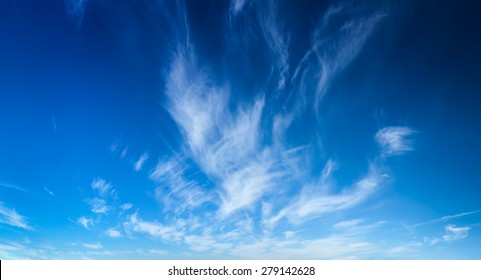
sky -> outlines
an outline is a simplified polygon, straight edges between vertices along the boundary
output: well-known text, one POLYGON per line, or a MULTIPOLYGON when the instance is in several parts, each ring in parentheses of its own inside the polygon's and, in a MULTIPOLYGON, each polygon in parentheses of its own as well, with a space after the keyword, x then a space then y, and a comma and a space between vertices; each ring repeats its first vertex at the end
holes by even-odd
POLYGON ((0 259, 481 259, 481 179, 478 172, 481 165, 481 18, 479 1, 304 1, 245 0, 217 1, 1 0, 0 6, 0 259))

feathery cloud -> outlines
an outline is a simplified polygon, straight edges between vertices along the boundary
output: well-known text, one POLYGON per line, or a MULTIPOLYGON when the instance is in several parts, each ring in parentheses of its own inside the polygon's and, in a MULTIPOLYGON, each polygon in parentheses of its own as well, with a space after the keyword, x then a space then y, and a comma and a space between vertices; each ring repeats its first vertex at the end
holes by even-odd
POLYGON ((405 139, 409 136, 416 132, 408 127, 396 127, 392 126, 381 129, 376 133, 375 138, 381 148, 382 156, 392 156, 404 154, 405 152, 413 150, 412 141, 405 139))
POLYGON ((292 82, 297 90, 303 95, 314 93, 314 106, 316 110, 327 92, 334 77, 348 65, 359 53, 384 16, 382 12, 374 12, 368 13, 349 6, 345 3, 341 3, 336 6, 329 7, 317 27, 312 38, 312 46, 306 53, 303 58, 299 63, 292 77, 292 82))
POLYGON ((99 214, 103 214, 109 211, 110 208, 106 205, 106 201, 102 199, 98 198, 94 198, 92 199, 88 199, 86 200, 87 202, 91 207, 91 211, 94 213, 99 214))
POLYGON ((478 211, 474 211, 459 213, 454 215, 450 215, 444 216, 439 219, 440 221, 444 221, 452 219, 466 216, 476 214, 481 212, 480 210, 476 210, 478 211))
POLYGON ((67 13, 70 17, 74 25, 77 30, 80 30, 83 20, 85 12, 86 6, 88 0, 64 0, 67 13))
POLYGON ((339 211, 353 207, 364 201, 370 196, 371 196, 381 183, 382 177, 372 172, 354 184, 352 187, 344 189, 341 193, 335 194, 327 193, 320 188, 320 186, 305 186, 301 191, 300 195, 295 198, 293 202, 283 209, 275 216, 270 219, 268 223, 275 223, 282 218, 286 217, 293 223, 299 223, 305 220, 320 216, 326 214, 339 211))
POLYGON ((139 159, 135 162, 134 167, 135 171, 140 171, 140 170, 143 166, 145 162, 149 157, 150 156, 146 153, 145 153, 141 155, 139 159))
POLYGON ((116 194, 116 190, 112 187, 111 183, 108 182, 103 179, 99 178, 97 178, 93 180, 91 184, 91 188, 96 192, 99 197, 104 198, 115 195, 116 194))
POLYGON ((248 0, 232 0, 230 4, 230 11, 233 16, 236 16, 243 8, 248 0))
POLYGON ((287 31, 281 29, 282 24, 280 24, 277 14, 277 4, 280 2, 271 0, 267 1, 257 2, 257 4, 263 4, 265 5, 264 9, 257 8, 258 18, 264 39, 274 55, 274 64, 277 68, 279 80, 277 86, 278 90, 284 89, 289 75, 289 36, 287 31))
POLYGON ((179 160, 181 159, 174 158, 170 158, 172 159, 160 160, 151 173, 149 177, 160 185, 155 190, 155 196, 158 201, 164 204, 165 209, 174 209, 174 211, 180 213, 197 207, 209 201, 212 197, 195 180, 187 180, 185 177, 185 172, 188 167, 179 160))
POLYGON ((33 230, 34 228, 28 223, 28 219, 25 217, 17 213, 15 209, 11 209, 5 206, 3 202, 0 202, 0 223, 20 228, 28 230, 33 230))
POLYGON ((92 190, 96 193, 96 197, 84 200, 91 206, 91 211, 96 214, 104 214, 113 208, 109 204, 109 200, 117 200, 117 192, 110 183, 105 180, 100 178, 97 178, 92 181, 91 186, 92 190))
POLYGON ((12 189, 25 192, 28 192, 28 190, 24 188, 18 186, 7 184, 0 184, 0 187, 12 189))
POLYGON ((155 222, 151 222, 145 221, 139 218, 136 212, 129 217, 128 221, 124 222, 123 225, 127 232, 135 232, 147 234, 153 237, 160 238, 166 241, 175 241, 181 240, 183 234, 182 230, 178 229, 173 226, 168 226, 155 222))
POLYGON ((442 237, 444 241, 452 241, 466 238, 468 236, 469 230, 472 228, 468 227, 457 227, 452 224, 450 224, 445 226, 445 230, 446 234, 442 237))
POLYGON ((85 248, 92 249, 96 250, 104 248, 103 247, 103 245, 99 243, 85 243, 83 244, 82 244, 85 248))
POLYGON ((120 204, 120 209, 124 211, 131 209, 133 206, 133 204, 131 203, 125 203, 121 205, 120 204))
POLYGON ((77 223, 83 226, 84 228, 89 229, 90 229, 90 227, 94 225, 94 223, 93 219, 87 218, 83 216, 82 215, 79 219, 78 217, 77 223))
POLYGON ((44 191, 48 193, 49 195, 53 196, 56 194, 47 188, 45 187, 44 186, 44 191))
POLYGON ((106 235, 112 238, 117 238, 121 237, 121 234, 119 230, 118 232, 118 230, 114 228, 111 228, 106 231, 106 235))
MULTIPOLYGON (((172 68, 167 80, 166 94, 169 98, 168 109, 172 117, 176 122, 185 138, 189 152, 202 171, 214 181, 219 181, 222 189, 220 215, 224 217, 240 209, 249 207, 273 186, 271 180, 277 176, 273 171, 272 164, 266 157, 268 150, 259 148, 259 132, 264 100, 260 97, 252 106, 245 108, 239 108, 235 114, 226 110, 229 94, 227 90, 214 86, 207 74, 197 70, 192 54, 185 54, 181 52, 177 54, 172 64, 172 68), (235 192, 241 195, 235 197, 235 192)), ((165 165, 161 165, 153 172, 151 177, 158 173, 167 174, 165 165)))
POLYGON ((443 222, 450 220, 455 219, 462 217, 471 215, 481 213, 480 209, 476 211, 474 211, 464 212, 452 215, 447 215, 437 219, 435 219, 428 221, 412 225, 412 227, 415 227, 422 226, 434 223, 443 222))
POLYGON ((353 219, 355 220, 351 220, 343 221, 339 222, 332 226, 336 229, 344 229, 353 227, 358 225, 364 222, 364 219, 353 219))

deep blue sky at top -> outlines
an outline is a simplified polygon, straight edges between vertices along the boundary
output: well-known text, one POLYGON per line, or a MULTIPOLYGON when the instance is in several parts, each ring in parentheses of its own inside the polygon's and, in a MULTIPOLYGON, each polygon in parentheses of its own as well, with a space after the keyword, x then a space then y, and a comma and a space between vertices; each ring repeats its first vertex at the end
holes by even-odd
POLYGON ((481 258, 481 252, 471 246, 481 240, 481 178, 481 121, 481 5, 475 1, 420 1, 416 3, 391 3, 387 1, 130 1, 49 1, 5 0, 0 3, 0 258, 199 258, 208 257, 247 258, 249 250, 264 258, 285 254, 286 258, 481 258), (354 244, 364 244, 357 249, 331 253, 354 244), (308 250, 308 244, 329 248, 324 251, 308 250), (365 181, 375 182, 373 189, 366 190, 365 181))

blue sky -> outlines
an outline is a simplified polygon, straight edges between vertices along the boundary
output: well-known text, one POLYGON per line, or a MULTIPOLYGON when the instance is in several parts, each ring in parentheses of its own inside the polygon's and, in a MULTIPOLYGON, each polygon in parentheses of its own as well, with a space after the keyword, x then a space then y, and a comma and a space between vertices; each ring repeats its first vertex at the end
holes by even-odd
POLYGON ((0 258, 5 259, 330 259, 481 259, 481 223, 481 147, 481 94, 481 54, 481 20, 477 1, 410 1, 415 3, 395 3, 385 1, 147 1, 68 0, 9 0, 0 2, 0 177, 0 258))

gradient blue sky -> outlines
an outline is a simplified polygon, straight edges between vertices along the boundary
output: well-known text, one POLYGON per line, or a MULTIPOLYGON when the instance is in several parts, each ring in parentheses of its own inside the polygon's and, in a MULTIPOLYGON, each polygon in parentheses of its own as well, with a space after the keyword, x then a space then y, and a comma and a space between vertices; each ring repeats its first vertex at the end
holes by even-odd
POLYGON ((4 259, 212 259, 281 258, 296 259, 481 259, 481 146, 481 19, 478 1, 209 1, 5 0, 0 2, 0 256, 4 259))

